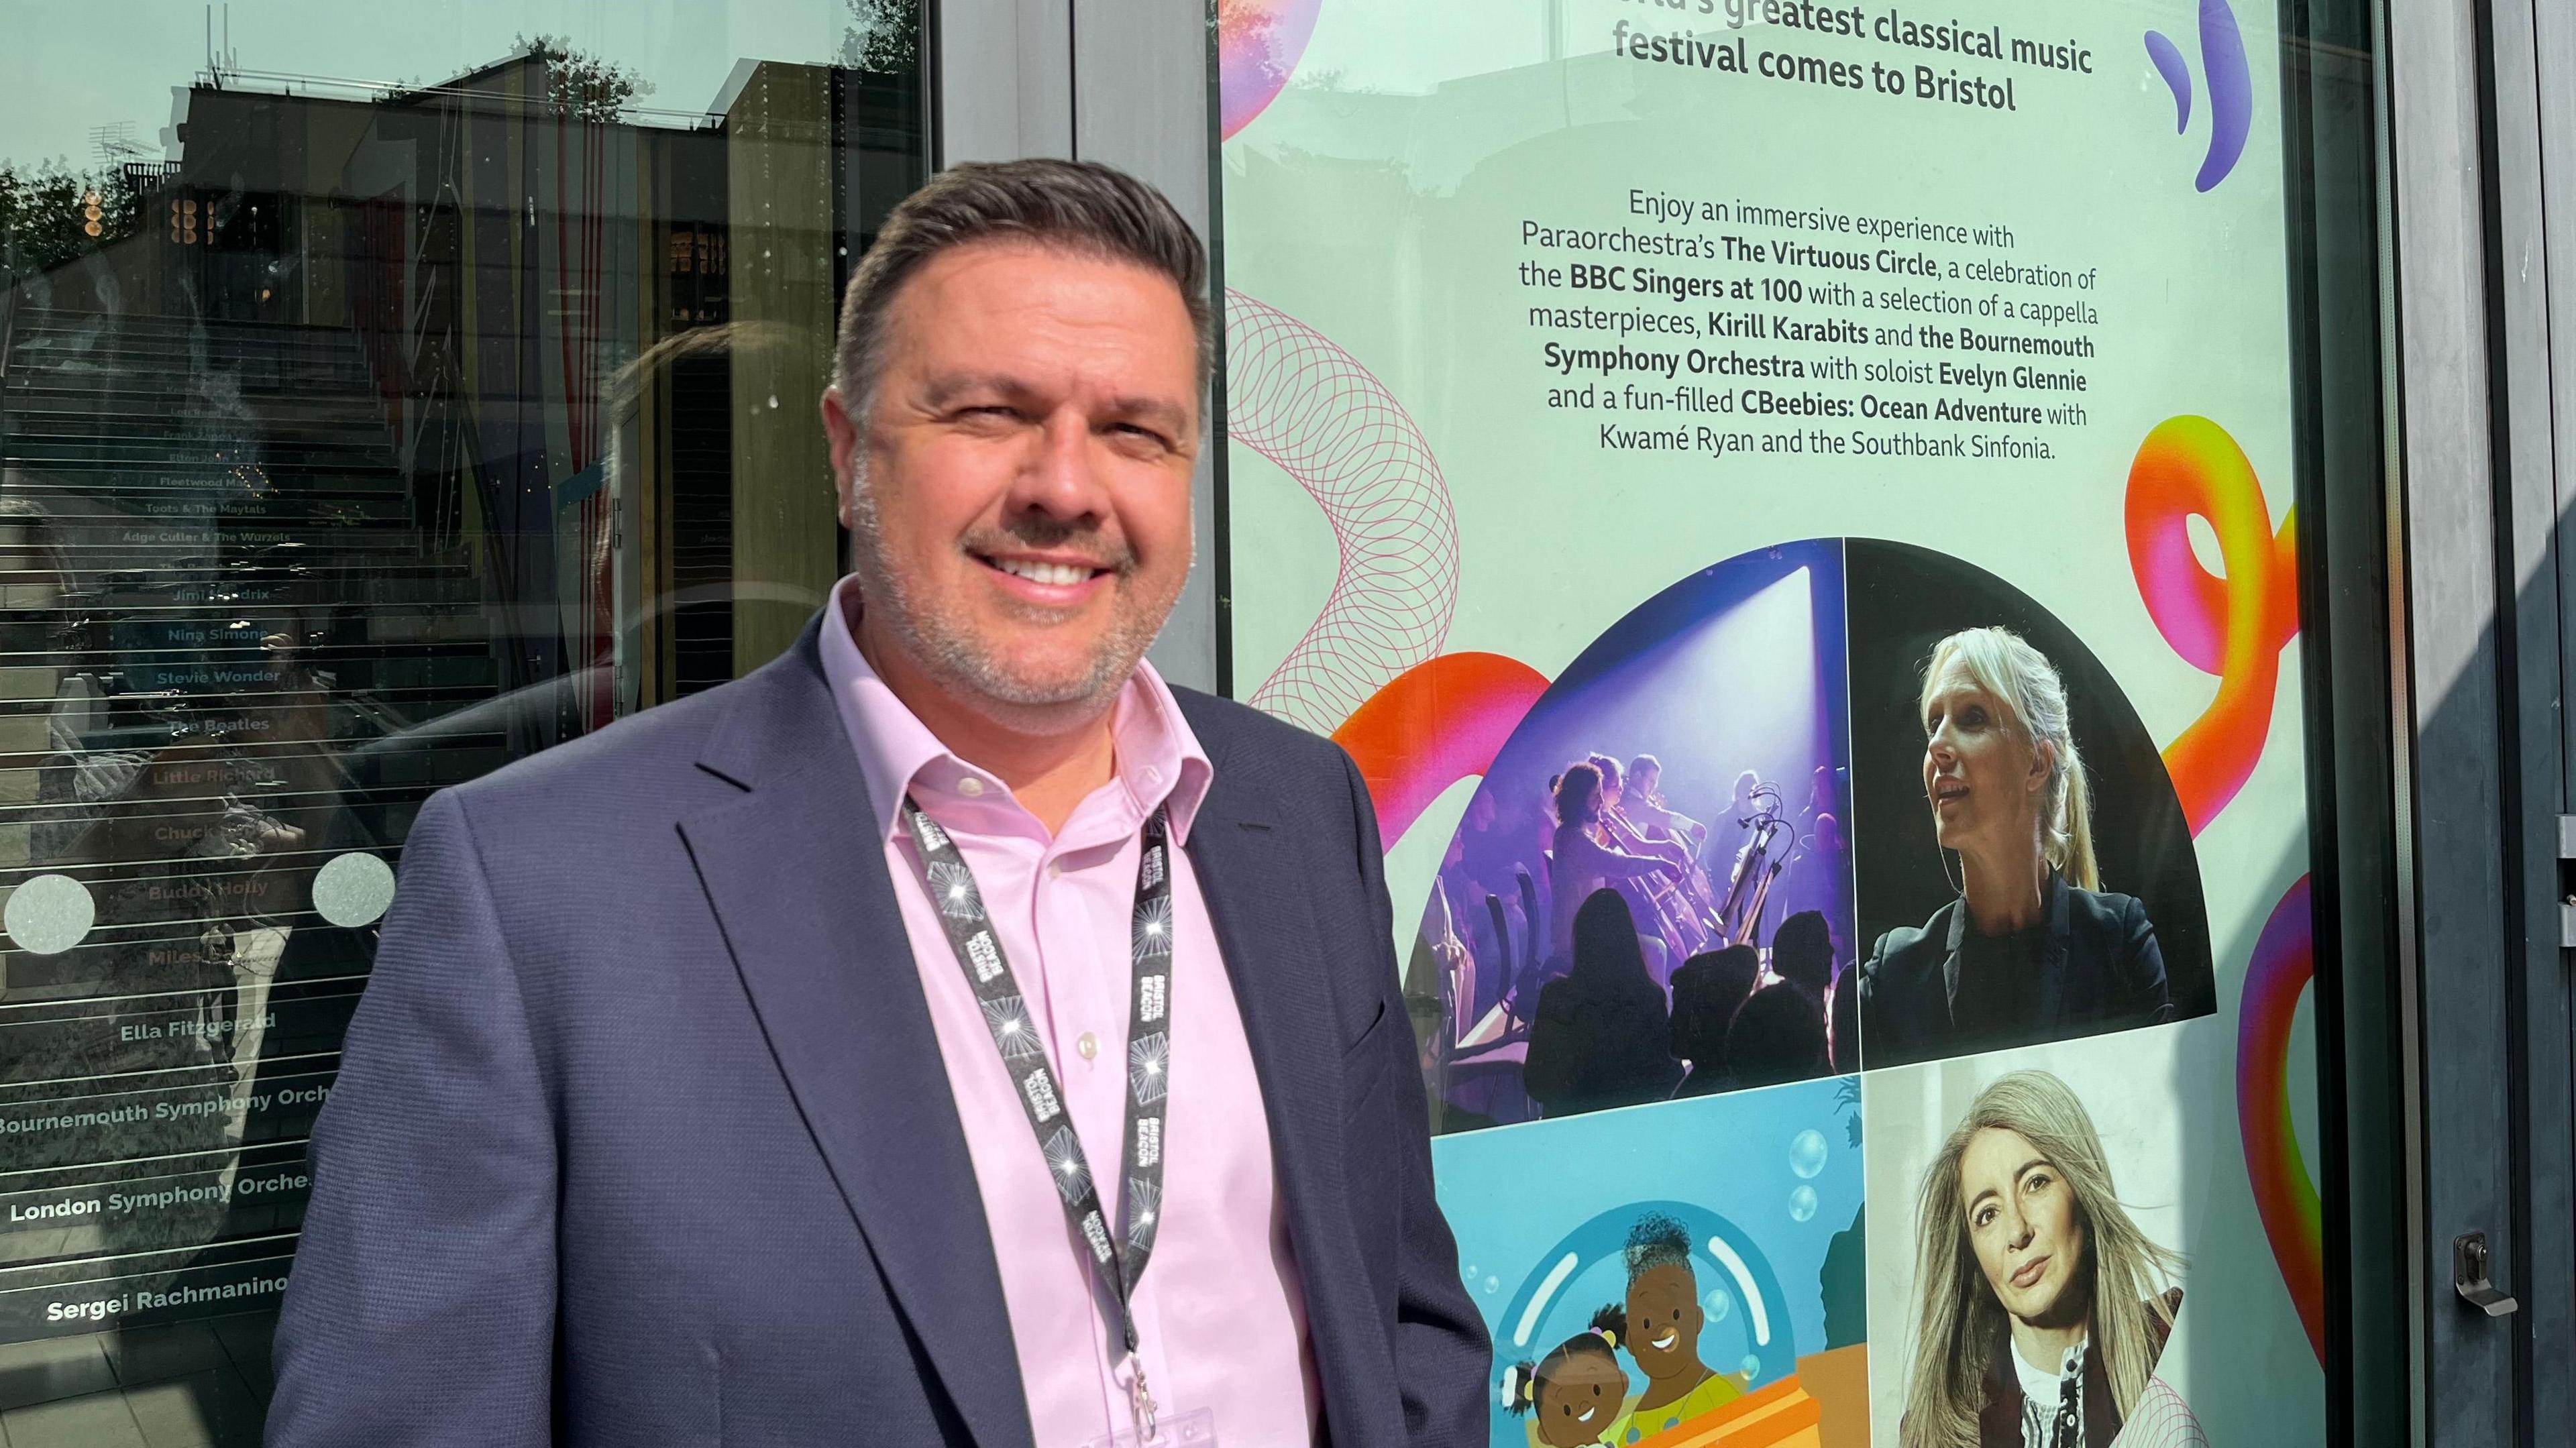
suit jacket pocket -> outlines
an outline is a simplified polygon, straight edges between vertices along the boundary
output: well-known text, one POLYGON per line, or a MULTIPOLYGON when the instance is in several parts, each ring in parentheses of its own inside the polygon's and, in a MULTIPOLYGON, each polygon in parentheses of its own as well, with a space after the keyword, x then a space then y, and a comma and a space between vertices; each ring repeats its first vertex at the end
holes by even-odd
POLYGON ((1343 1056, 1343 1100, 1342 1137, 1346 1159, 1345 1179, 1352 1224, 1368 1274, 1380 1294, 1391 1302, 1396 1284, 1396 1245, 1401 1238, 1399 1177, 1392 1154, 1402 1143, 1395 1126, 1394 1090, 1409 1073, 1399 1069, 1399 1059, 1410 1059, 1410 1051, 1399 1053, 1387 1032, 1409 1033, 1409 1017, 1386 1010, 1381 1002, 1380 1012, 1343 1056))
POLYGON ((1389 1074, 1389 1053, 1383 1033, 1390 1028, 1390 1016, 1381 1000, 1377 1014, 1350 1047, 1345 1049, 1342 1059, 1344 1118, 1347 1122, 1357 1117, 1377 1099, 1389 1074))

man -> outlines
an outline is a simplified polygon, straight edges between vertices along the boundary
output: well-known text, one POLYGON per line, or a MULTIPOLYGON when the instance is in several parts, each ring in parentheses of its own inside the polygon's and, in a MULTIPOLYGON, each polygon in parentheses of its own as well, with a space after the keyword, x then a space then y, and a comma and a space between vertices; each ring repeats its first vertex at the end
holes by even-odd
POLYGON ((1104 167, 1032 160, 951 170, 896 210, 850 284, 824 417, 857 564, 794 650, 740 682, 648 713, 431 800, 410 837, 399 895, 316 1142, 317 1184, 281 1327, 272 1444, 841 1443, 1066 1448, 1098 1442, 1481 1444, 1489 1351, 1435 1201, 1374 817, 1356 771, 1332 746, 1235 705, 1166 687, 1141 659, 1185 579, 1210 336, 1200 244, 1158 193, 1104 167))

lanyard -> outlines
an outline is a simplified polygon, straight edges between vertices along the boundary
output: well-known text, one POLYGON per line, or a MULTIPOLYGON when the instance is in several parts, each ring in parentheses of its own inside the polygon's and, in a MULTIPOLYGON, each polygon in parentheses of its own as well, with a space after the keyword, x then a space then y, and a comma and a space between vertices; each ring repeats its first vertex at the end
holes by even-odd
POLYGON ((1173 930, 1166 812, 1158 808, 1145 825, 1131 925, 1133 979, 1128 1047, 1127 1129, 1124 1138, 1121 1242, 1113 1242, 1085 1152, 969 867, 947 834, 907 796, 902 813, 922 859, 926 887, 954 954, 976 996, 1002 1064, 1010 1074, 1072 1227, 1088 1248, 1094 1269, 1116 1302, 1131 1369, 1130 1398, 1141 1442, 1155 1439, 1155 1405, 1146 1387, 1132 1296, 1153 1249, 1162 1195, 1169 997, 1173 930))

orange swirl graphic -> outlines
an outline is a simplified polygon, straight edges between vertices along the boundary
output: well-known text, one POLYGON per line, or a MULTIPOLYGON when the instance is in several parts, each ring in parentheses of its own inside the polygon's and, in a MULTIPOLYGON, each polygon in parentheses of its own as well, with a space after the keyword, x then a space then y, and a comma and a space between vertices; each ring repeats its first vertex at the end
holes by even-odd
POLYGON ((2147 436, 2133 462, 2124 511, 2128 549, 2139 594, 2162 635, 2184 660, 2220 679, 2217 695, 2201 715, 2163 753, 2193 834, 2226 807, 2247 781, 2267 739, 2278 680, 2280 652, 2299 629, 2293 516, 2273 529, 2260 483, 2242 449, 2222 427, 2205 417, 2181 416, 2162 423, 2147 436), (2213 576, 2192 552, 2187 519, 2202 516, 2216 536, 2225 576, 2213 576))
POLYGON ((1465 652, 1440 655, 1412 668, 1373 694, 1331 736, 1354 757, 1379 815, 1382 837, 1390 844, 1400 839, 1439 794, 1461 779, 1485 774, 1500 748, 1547 687, 1548 680, 1531 667, 1496 653, 1465 652))

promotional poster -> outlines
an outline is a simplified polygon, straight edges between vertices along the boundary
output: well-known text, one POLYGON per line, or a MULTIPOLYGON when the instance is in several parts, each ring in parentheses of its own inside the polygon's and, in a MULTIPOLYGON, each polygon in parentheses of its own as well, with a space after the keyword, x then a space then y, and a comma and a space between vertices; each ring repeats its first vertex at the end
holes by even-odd
POLYGON ((1493 1444, 1806 1445, 2321 1443, 2324 1416, 2305 792, 2292 517, 2292 366, 2278 44, 2269 10, 2218 0, 1965 0, 1940 10, 1788 0, 1219 0, 1229 642, 1234 692, 1351 750, 1379 809, 1440 1180, 1467 1283, 1494 1333, 1493 1444))

